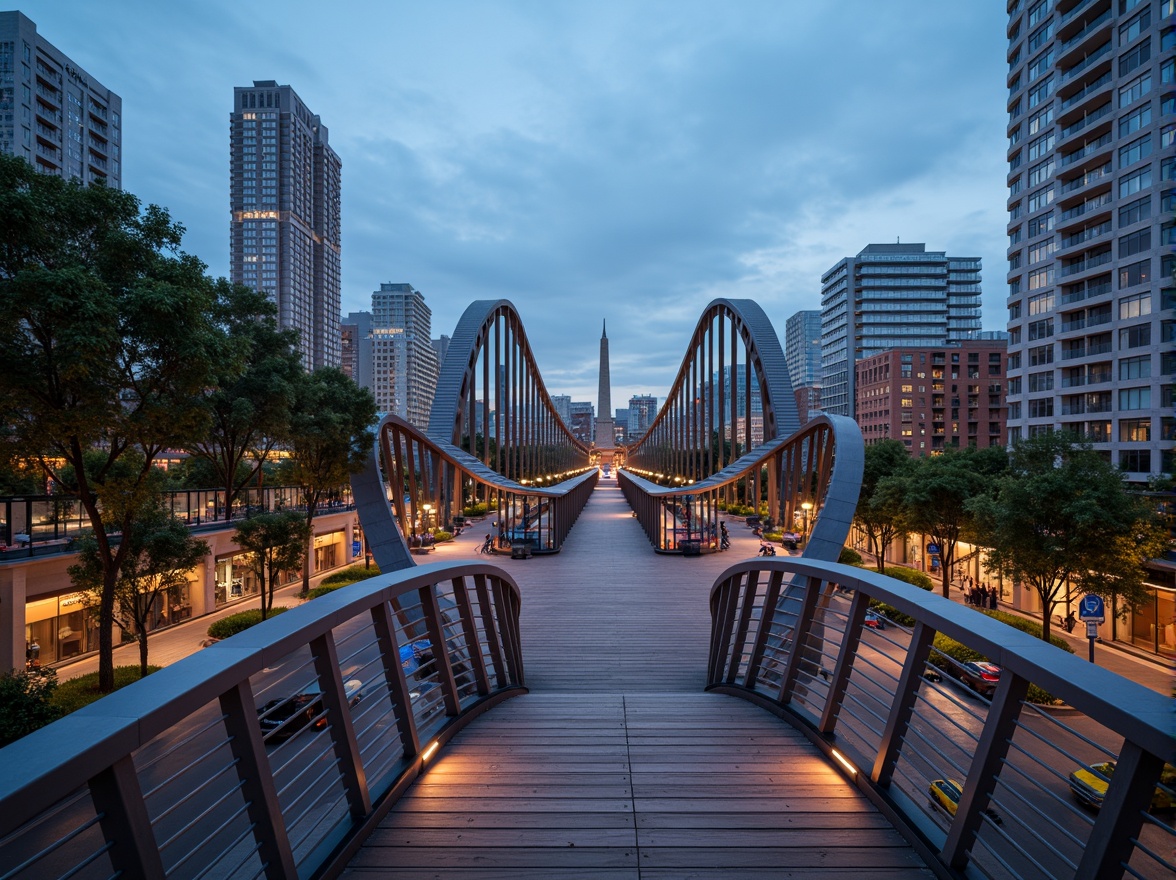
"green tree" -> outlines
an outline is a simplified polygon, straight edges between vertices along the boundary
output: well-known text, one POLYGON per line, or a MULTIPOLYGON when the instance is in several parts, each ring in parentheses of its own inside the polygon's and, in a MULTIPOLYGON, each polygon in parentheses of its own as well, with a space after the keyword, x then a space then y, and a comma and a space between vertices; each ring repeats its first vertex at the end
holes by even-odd
POLYGON ((303 567, 303 595, 309 592, 310 570, 314 518, 319 504, 326 494, 345 485, 353 474, 361 470, 374 442, 375 402, 369 390, 361 388, 338 369, 321 367, 298 382, 290 424, 289 458, 284 462, 283 477, 299 487, 306 512, 306 563, 303 567))
POLYGON ((862 482, 855 517, 858 526, 866 536, 869 553, 874 555, 876 568, 881 573, 885 568, 885 554, 891 542, 905 531, 904 525, 903 484, 899 479, 883 485, 883 480, 897 475, 911 466, 911 459, 903 444, 896 440, 888 439, 866 446, 862 482))
POLYGON ((20 159, 0 156, 0 441, 55 480, 62 463, 73 466, 78 476, 77 495, 97 542, 103 577, 99 617, 99 682, 104 693, 114 688, 113 645, 115 586, 129 545, 111 541, 112 531, 127 532, 157 454, 165 448, 183 448, 205 431, 207 416, 202 399, 220 371, 233 364, 238 355, 216 323, 219 300, 229 294, 232 286, 206 278, 203 263, 179 250, 183 230, 157 205, 141 210, 137 197, 99 184, 87 186, 38 173, 20 159), (137 471, 121 475, 115 499, 108 481, 112 469, 127 454, 134 453, 137 471), (93 469, 83 467, 84 456, 99 450, 104 460, 93 469))
MULTIPOLYGON (((153 495, 132 518, 129 530, 120 536, 121 543, 126 545, 120 572, 115 587, 116 602, 114 620, 119 629, 135 638, 139 644, 140 677, 148 675, 148 639, 159 603, 175 603, 187 581, 187 573, 197 566, 208 552, 208 545, 191 534, 186 524, 174 517, 159 495, 153 495)), ((86 594, 88 607, 99 608, 102 594, 102 570, 97 541, 92 534, 85 534, 77 541, 78 551, 77 562, 69 567, 69 573, 75 585, 86 594)))
POLYGON ((0 748, 7 745, 59 718, 62 713, 51 701, 57 686, 56 671, 48 668, 31 672, 12 670, 0 674, 0 748))
POLYGON ((989 491, 994 481, 1007 469, 1007 454, 1002 447, 980 448, 950 449, 941 455, 913 459, 911 468, 899 476, 885 478, 882 483, 900 481, 906 523, 910 532, 925 534, 939 548, 942 595, 948 597, 952 567, 958 562, 957 549, 962 539, 973 537, 974 517, 969 502, 989 491))
POLYGON ((237 522, 235 540, 242 550, 252 555, 249 565, 262 586, 260 592, 260 608, 262 620, 267 619, 273 607, 275 591, 283 574, 297 571, 302 562, 309 529, 301 514, 293 510, 277 513, 264 513, 237 522))
POLYGON ((246 355, 244 371, 231 364, 218 372, 215 387, 202 399, 207 411, 209 431, 188 447, 188 451, 210 467, 216 483, 226 490, 226 508, 231 510, 233 502, 250 482, 260 481, 263 465, 273 448, 287 440, 294 393, 303 370, 297 348, 297 331, 279 329, 276 320, 276 307, 266 296, 246 288, 239 288, 222 313, 221 322, 230 338, 237 342, 246 355))
POLYGON ((977 537, 989 550, 986 569, 1032 587, 1039 597, 1042 610, 1042 638, 1049 639, 1052 618, 1058 606, 1070 600, 1069 589, 1098 594, 1124 608, 1135 608, 1146 596, 1144 563, 1162 554, 1168 544, 1165 530, 1147 500, 1128 491, 1119 472, 1085 442, 1071 434, 1049 433, 1024 440, 1013 447, 1009 472, 997 481, 993 496, 976 498, 969 504, 976 518, 977 537))

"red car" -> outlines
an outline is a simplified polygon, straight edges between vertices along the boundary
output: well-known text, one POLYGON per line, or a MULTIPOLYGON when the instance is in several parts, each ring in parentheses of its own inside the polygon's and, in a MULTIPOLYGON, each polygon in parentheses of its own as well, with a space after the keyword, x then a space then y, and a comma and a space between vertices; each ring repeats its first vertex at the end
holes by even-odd
POLYGON ((990 698, 994 694, 1000 679, 1001 669, 993 663, 983 661, 966 662, 962 667, 960 673, 960 681, 966 686, 981 695, 990 698))

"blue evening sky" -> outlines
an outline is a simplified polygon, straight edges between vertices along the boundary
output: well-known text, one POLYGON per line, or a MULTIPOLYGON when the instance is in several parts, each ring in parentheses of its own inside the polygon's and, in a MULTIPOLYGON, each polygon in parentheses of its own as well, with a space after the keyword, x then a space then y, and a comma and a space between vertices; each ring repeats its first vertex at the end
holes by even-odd
POLYGON ((16 7, 34 20, 40 33, 123 98, 125 189, 166 208, 188 229, 184 248, 204 260, 213 275, 228 274, 228 122, 234 87, 265 78, 291 85, 324 123, 343 164, 343 312, 367 308, 380 281, 408 282, 423 292, 433 312, 433 336, 448 333, 473 299, 508 298, 519 308, 549 391, 595 402, 600 326, 608 318, 614 407, 638 393, 666 394, 702 308, 715 297, 754 297, 772 317, 783 344, 785 319, 799 309, 818 308, 820 273, 871 242, 926 242, 929 248, 984 260, 984 328, 1005 327, 1005 3, 994 0, 798 0, 703 2, 540 2, 223 0, 32 0, 16 7))

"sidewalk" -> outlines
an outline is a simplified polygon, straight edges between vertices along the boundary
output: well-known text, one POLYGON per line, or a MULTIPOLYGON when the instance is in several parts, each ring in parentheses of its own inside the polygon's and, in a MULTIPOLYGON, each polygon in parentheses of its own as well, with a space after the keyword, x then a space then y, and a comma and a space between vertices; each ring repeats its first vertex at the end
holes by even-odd
MULTIPOLYGON (((1161 656, 1143 653, 1132 647, 1121 643, 1096 640, 1094 659, 1095 664, 1160 693, 1172 696, 1176 672, 1171 661, 1161 656)), ((1051 635, 1060 637, 1068 643, 1078 657, 1085 659, 1089 658, 1089 643, 1084 635, 1071 634, 1055 623, 1051 628, 1051 635)), ((999 602, 998 610, 1040 623, 1040 618, 999 602)), ((960 584, 951 582, 949 598, 961 604, 966 604, 964 590, 960 584)), ((863 552, 863 563, 873 568, 873 556, 863 552)), ((935 594, 941 595, 941 583, 936 576, 932 576, 935 586, 935 594)), ((1075 627, 1075 634, 1080 632, 1081 627, 1075 627)))

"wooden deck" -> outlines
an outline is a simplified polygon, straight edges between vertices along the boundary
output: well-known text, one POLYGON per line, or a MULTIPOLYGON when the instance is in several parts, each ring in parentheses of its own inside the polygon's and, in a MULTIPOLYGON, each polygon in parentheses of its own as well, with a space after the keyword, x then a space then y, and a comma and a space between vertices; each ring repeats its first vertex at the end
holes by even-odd
MULTIPOLYGON (((708 596, 714 577, 739 557, 752 555, 759 543, 741 528, 732 528, 734 551, 695 559, 654 554, 613 481, 605 481, 595 493, 559 556, 500 562, 518 578, 523 595, 523 650, 529 694, 509 701, 473 722, 444 749, 353 859, 347 875, 415 878, 821 878, 827 880, 932 876, 909 846, 797 731, 773 716, 739 699, 703 692, 709 630, 708 596)), ((470 553, 480 538, 476 528, 460 546, 441 548, 448 556, 470 553)))

